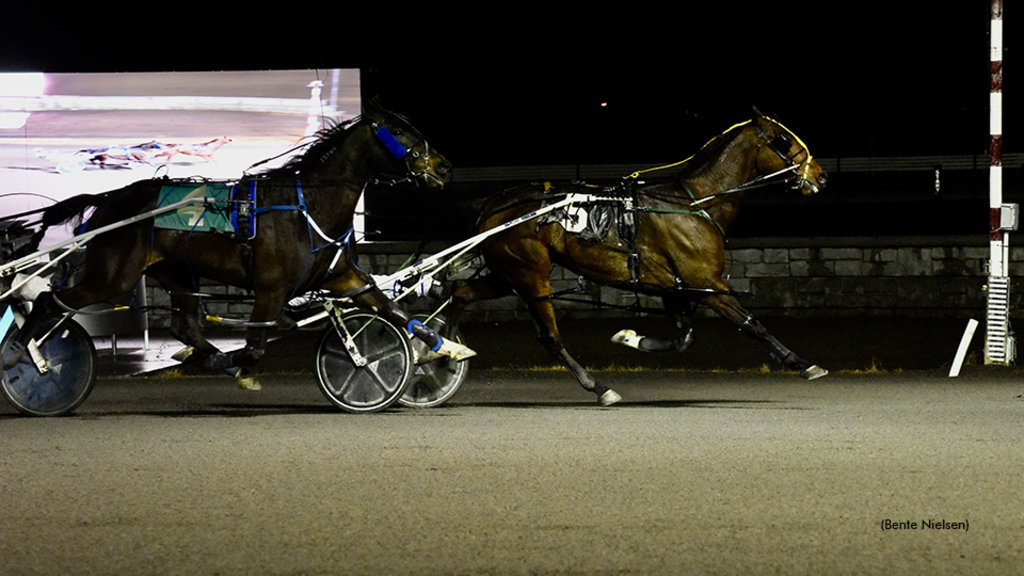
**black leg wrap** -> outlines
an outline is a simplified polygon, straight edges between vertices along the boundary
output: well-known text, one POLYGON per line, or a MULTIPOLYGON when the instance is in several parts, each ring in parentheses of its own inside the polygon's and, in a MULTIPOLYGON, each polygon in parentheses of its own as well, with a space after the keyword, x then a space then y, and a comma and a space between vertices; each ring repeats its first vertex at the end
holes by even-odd
POLYGON ((242 351, 236 354, 228 354, 220 353, 210 354, 202 364, 203 367, 210 370, 224 371, 232 375, 236 375, 241 367, 246 367, 255 364, 265 353, 265 349, 250 346, 246 346, 242 351))
POLYGON ((226 370, 232 366, 231 356, 223 353, 217 353, 215 354, 210 354, 203 363, 203 367, 209 370, 226 370))
POLYGON ((758 322, 749 315, 740 327, 745 332, 756 339, 760 340, 767 349, 770 355, 773 359, 787 367, 800 371, 806 370, 811 364, 791 351, 777 340, 758 322))
POLYGON ((694 341, 693 330, 691 329, 683 336, 674 340, 659 339, 647 337, 641 338, 637 345, 639 350, 647 352, 683 352, 689 348, 694 341))

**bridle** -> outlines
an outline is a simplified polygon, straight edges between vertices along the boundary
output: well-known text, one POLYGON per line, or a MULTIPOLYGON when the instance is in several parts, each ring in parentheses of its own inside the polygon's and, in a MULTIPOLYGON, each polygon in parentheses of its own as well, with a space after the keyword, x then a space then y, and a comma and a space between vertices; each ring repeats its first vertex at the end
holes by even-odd
MULTIPOLYGON (((779 122, 771 118, 763 117, 779 128, 783 131, 771 137, 768 131, 756 126, 756 133, 762 142, 759 146, 766 146, 782 160, 786 167, 777 171, 759 176, 747 182, 726 190, 709 195, 693 201, 691 205, 698 206, 711 202, 721 197, 754 189, 773 185, 777 178, 783 177, 785 182, 790 182, 793 190, 801 190, 809 184, 816 192, 818 188, 808 176, 813 157, 801 139, 779 122), (801 162, 797 162, 796 158, 802 154, 806 156, 801 162), (796 152, 790 153, 795 144, 800 148, 796 152)), ((749 120, 731 127, 726 133, 738 127, 744 126, 754 121, 749 120)))
POLYGON ((812 156, 807 147, 798 136, 774 119, 764 117, 783 131, 773 137, 769 135, 767 130, 757 127, 757 135, 769 149, 773 151, 786 164, 786 168, 773 174, 768 175, 762 178, 771 178, 791 171, 793 175, 786 180, 793 182, 792 189, 801 190, 810 181, 808 177, 812 156), (802 152, 806 157, 798 164, 795 160, 802 152), (790 153, 795 145, 800 148, 794 152, 790 153))
MULTIPOLYGON (((689 207, 703 212, 703 206, 724 197, 758 188, 774 185, 779 177, 784 177, 786 181, 792 182, 793 189, 800 190, 809 184, 816 192, 818 187, 808 178, 812 157, 807 147, 798 136, 777 121, 766 116, 761 117, 778 127, 783 132, 770 137, 768 130, 756 126, 756 134, 762 142, 758 146, 758 153, 761 146, 766 146, 778 155, 787 166, 783 169, 767 174, 762 175, 740 185, 699 198, 695 198, 691 195, 689 207), (792 154, 787 153, 794 147, 790 137, 798 144, 800 149, 792 154), (803 152, 806 156, 799 164, 796 159, 803 152)), ((636 181, 643 173, 668 169, 684 164, 695 158, 697 153, 687 159, 668 165, 637 171, 622 180, 627 181, 636 181)), ((701 151, 717 139, 731 132, 754 122, 752 119, 734 125, 701 147, 701 151)))
MULTIPOLYGON (((382 143, 388 151, 396 160, 405 162, 406 174, 404 178, 390 182, 391 185, 407 182, 417 183, 419 179, 434 181, 438 184, 443 185, 444 181, 436 175, 426 169, 417 171, 416 163, 421 157, 425 160, 429 160, 431 152, 430 147, 425 138, 411 126, 407 119, 391 111, 388 116, 394 115, 402 120, 408 126, 404 130, 410 133, 416 139, 416 143, 408 147, 401 143, 388 127, 385 119, 379 122, 372 122, 370 126, 378 141, 382 143)), ((425 165, 430 166, 428 161, 425 165)), ((403 134, 400 130, 399 135, 403 134)))

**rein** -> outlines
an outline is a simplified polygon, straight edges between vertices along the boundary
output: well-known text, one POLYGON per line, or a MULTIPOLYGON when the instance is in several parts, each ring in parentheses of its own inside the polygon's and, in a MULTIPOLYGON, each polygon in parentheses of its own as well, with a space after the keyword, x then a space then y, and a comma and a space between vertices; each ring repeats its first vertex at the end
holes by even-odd
MULTIPOLYGON (((779 177, 792 173, 792 177, 786 177, 784 181, 796 180, 799 188, 799 182, 805 181, 812 157, 806 145, 791 131, 774 119, 764 118, 785 131, 795 139, 801 150, 792 156, 788 156, 778 149, 769 138, 765 131, 758 129, 756 134, 763 142, 760 146, 766 145, 786 163, 787 167, 770 174, 759 176, 749 181, 725 190, 713 193, 698 199, 684 182, 680 182, 689 197, 688 208, 637 208, 638 211, 657 213, 682 214, 699 216, 713 223, 724 237, 725 233, 720 224, 711 217, 702 205, 711 203, 725 196, 774 185, 779 177), (792 159, 804 152, 807 157, 798 164, 792 159), (803 175, 798 173, 802 167, 803 175)), ((624 180, 635 180, 645 173, 669 169, 683 165, 692 160, 711 143, 734 130, 750 124, 754 120, 748 120, 734 125, 709 141, 696 153, 679 162, 637 171, 627 176, 624 180)), ((645 194, 673 204, 677 199, 661 195, 645 194)))

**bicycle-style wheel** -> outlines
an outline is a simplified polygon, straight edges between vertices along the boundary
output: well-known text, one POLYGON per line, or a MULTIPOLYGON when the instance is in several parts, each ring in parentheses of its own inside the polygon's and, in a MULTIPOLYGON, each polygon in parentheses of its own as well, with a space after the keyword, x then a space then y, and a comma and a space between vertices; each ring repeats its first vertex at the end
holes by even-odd
MULTIPOLYGON (((17 409, 24 414, 36 416, 57 416, 67 414, 83 403, 91 392, 96 380, 96 353, 92 339, 77 322, 67 318, 39 346, 39 351, 47 366, 45 372, 40 372, 28 353, 24 352, 17 364, 3 372, 0 389, 7 400, 17 409)), ((3 340, 0 351, 5 359, 14 353, 14 345, 19 331, 12 329, 3 340)), ((33 336, 37 339, 44 337, 56 324, 57 320, 41 324, 33 336)))
POLYGON ((320 389, 331 403, 343 410, 351 412, 374 412, 386 409, 395 403, 404 393, 412 371, 412 351, 408 336, 401 330, 380 317, 365 312, 352 312, 344 315, 341 320, 353 340, 356 349, 365 362, 362 366, 357 365, 344 344, 343 336, 333 325, 325 331, 318 344, 316 357, 317 373, 320 389))
MULTIPOLYGON (((426 408, 440 406, 449 400, 457 391, 465 379, 468 372, 469 360, 455 361, 447 356, 432 361, 415 365, 408 387, 398 402, 403 406, 414 408, 426 408)), ((436 317, 424 323, 435 332, 441 333, 446 324, 442 318, 436 317)), ((412 345, 419 356, 426 352, 426 345, 414 338, 412 345)), ((448 337, 461 344, 463 339, 456 334, 448 337)), ((421 321, 426 320, 426 316, 417 316, 421 321)))

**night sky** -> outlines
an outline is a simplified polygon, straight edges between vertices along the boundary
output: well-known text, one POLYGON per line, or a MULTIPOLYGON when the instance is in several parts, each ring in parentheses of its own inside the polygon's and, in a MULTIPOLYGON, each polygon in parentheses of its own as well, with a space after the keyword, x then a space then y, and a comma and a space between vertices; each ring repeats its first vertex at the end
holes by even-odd
MULTIPOLYGON (((340 10, 325 14, 235 13, 187 10, 171 5, 131 13, 109 4, 81 16, 9 11, 0 44, 0 69, 58 71, 145 71, 357 67, 364 70, 364 92, 379 94, 388 106, 406 114, 460 165, 659 162, 676 159, 746 115, 752 104, 777 117, 802 137, 819 157, 986 153, 988 138, 988 73, 990 3, 984 0, 943 3, 940 11, 933 2, 868 0, 854 3, 720 3, 720 8, 658 8, 626 3, 551 11, 520 5, 444 11, 427 4, 408 9, 340 10)), ((1005 73, 1007 153, 1019 149, 1012 131, 1022 124, 1011 96, 1024 79, 1013 61, 1013 31, 1024 26, 1024 14, 1011 13, 1006 19, 1005 73)))

